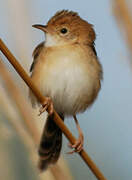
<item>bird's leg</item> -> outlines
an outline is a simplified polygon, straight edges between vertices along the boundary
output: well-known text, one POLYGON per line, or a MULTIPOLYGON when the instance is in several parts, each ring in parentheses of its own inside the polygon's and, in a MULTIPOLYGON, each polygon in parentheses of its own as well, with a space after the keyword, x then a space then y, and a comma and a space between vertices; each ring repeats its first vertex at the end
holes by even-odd
POLYGON ((39 114, 39 117, 42 113, 48 109, 49 109, 49 115, 52 115, 53 113, 53 103, 50 97, 46 97, 44 102, 42 103, 42 107, 40 108, 38 116, 39 114))
POLYGON ((69 147, 74 148, 76 148, 74 150, 68 153, 69 154, 71 154, 75 152, 80 152, 83 148, 84 138, 83 133, 81 129, 78 121, 76 117, 76 115, 73 116, 73 117, 75 121, 77 129, 78 129, 79 136, 75 143, 76 144, 71 145, 73 144, 69 144, 69 147))

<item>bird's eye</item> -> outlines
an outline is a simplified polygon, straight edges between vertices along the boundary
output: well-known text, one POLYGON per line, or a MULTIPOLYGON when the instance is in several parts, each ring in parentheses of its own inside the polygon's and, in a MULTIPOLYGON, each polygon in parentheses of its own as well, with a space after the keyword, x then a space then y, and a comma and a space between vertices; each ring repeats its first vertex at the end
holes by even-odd
POLYGON ((65 28, 63 28, 59 31, 63 34, 65 34, 69 31, 65 28))

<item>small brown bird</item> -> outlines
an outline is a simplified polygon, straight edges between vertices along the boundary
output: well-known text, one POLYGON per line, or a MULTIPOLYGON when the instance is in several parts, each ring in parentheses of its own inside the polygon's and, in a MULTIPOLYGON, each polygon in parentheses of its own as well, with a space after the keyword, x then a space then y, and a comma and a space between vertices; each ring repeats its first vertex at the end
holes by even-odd
MULTIPOLYGON (((76 114, 84 111, 93 103, 97 96, 101 86, 102 72, 102 68, 97 56, 95 48, 94 43, 96 36, 94 31, 93 26, 86 21, 81 18, 76 12, 65 10, 63 10, 56 13, 48 22, 46 26, 42 25, 34 25, 32 26, 41 30, 45 33, 45 42, 40 43, 33 52, 33 56, 34 60, 31 66, 30 71, 32 72, 31 77, 34 82, 43 94, 43 95, 47 97, 45 102, 40 110, 40 114, 48 108, 50 109, 50 113, 47 119, 44 131, 41 140, 39 150, 40 159, 39 166, 40 170, 44 170, 51 164, 56 163, 59 157, 61 149, 62 143, 62 133, 53 120, 53 106, 57 112, 63 120, 67 116, 73 116, 79 133, 79 137, 75 144, 69 146, 75 149, 71 153, 76 152, 80 152, 83 147, 83 134, 80 127, 76 117, 76 114)), ((36 99, 30 91, 31 100, 33 105, 38 103, 36 99)))

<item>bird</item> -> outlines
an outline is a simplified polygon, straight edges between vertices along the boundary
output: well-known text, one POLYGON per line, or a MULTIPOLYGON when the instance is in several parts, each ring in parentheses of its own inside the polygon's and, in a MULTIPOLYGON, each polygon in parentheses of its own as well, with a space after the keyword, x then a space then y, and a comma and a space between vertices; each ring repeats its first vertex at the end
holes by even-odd
MULTIPOLYGON (((69 144, 72 150, 69 154, 76 152, 81 152, 83 148, 84 141, 84 137, 78 121, 76 115, 83 112, 91 106, 96 99, 101 88, 101 82, 103 78, 103 73, 102 66, 97 55, 95 47, 95 43, 96 35, 92 24, 81 18, 78 13, 73 11, 67 10, 56 11, 55 15, 50 18, 46 25, 36 24, 32 27, 39 29, 44 32, 45 36, 45 40, 38 45, 33 52, 33 62, 30 68, 31 76, 32 80, 40 90, 42 94, 46 97, 46 99, 40 108, 40 113, 39 115, 49 108, 49 112, 41 138, 38 152, 40 157, 38 168, 42 171, 46 170, 50 165, 54 165, 58 161, 60 154, 62 146, 62 132, 53 120, 54 116, 53 110, 54 108, 64 122, 64 117, 73 117, 79 134, 78 138, 74 144, 69 144)), ((29 89, 29 95, 33 106, 39 105, 39 103, 31 91, 29 89)))

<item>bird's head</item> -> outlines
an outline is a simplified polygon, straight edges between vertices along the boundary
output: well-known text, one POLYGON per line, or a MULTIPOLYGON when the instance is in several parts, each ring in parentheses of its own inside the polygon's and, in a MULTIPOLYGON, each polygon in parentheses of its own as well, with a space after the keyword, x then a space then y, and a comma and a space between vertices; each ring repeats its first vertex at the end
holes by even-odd
POLYGON ((96 37, 93 27, 93 26, 86 21, 81 18, 80 17, 76 12, 65 10, 63 10, 58 12, 48 21, 47 25, 43 25, 37 24, 32 26, 45 32, 45 46, 49 47, 56 46, 60 46, 68 44, 78 43, 89 44, 89 45, 93 43, 96 37))

